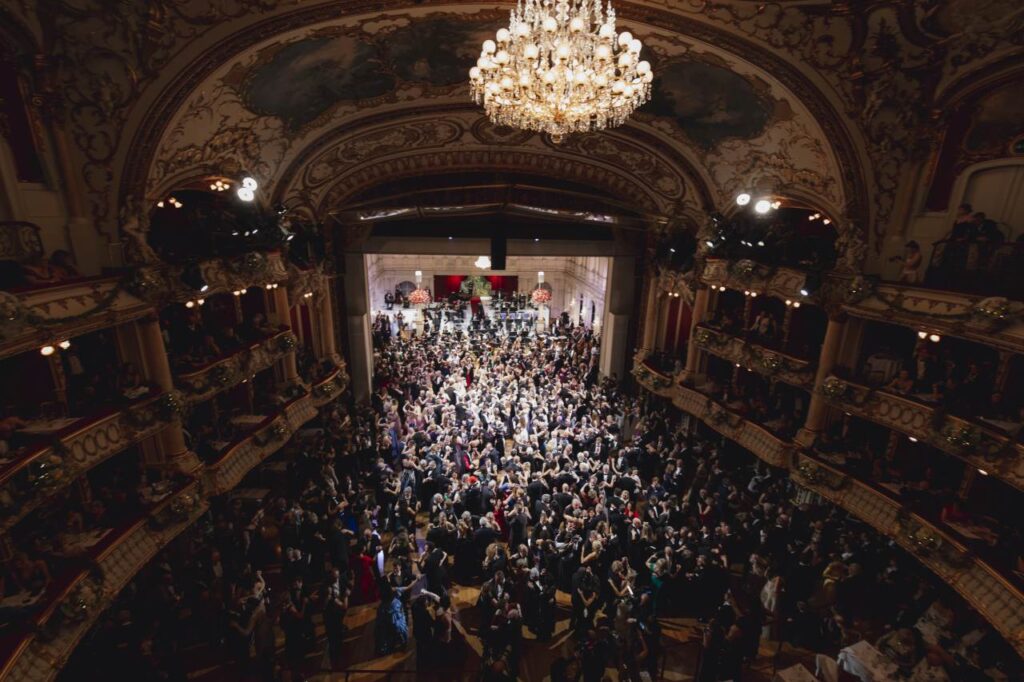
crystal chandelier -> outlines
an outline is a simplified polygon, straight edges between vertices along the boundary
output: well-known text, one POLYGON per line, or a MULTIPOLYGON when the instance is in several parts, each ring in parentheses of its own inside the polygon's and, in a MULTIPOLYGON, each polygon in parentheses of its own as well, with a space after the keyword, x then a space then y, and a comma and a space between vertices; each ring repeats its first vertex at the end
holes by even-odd
POLYGON ((616 33, 615 12, 610 3, 602 11, 601 0, 521 0, 511 13, 509 27, 498 30, 495 40, 485 40, 477 65, 470 70, 471 91, 474 100, 483 106, 490 120, 496 124, 548 133, 557 144, 569 133, 599 130, 620 125, 640 106, 649 99, 653 76, 649 62, 638 60, 643 45, 628 32, 616 33))

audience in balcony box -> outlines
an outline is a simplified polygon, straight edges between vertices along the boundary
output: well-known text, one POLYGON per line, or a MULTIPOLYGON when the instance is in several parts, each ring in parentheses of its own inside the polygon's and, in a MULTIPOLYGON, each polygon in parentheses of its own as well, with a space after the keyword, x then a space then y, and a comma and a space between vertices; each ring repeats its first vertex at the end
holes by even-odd
POLYGON ((894 260, 899 260, 903 262, 899 274, 898 281, 904 283, 915 284, 921 281, 921 268, 923 259, 918 242, 911 240, 905 244, 903 255, 894 257, 894 260))
POLYGON ((762 309, 755 318, 749 330, 753 340, 759 343, 770 345, 776 341, 778 333, 778 327, 774 316, 766 310, 762 309))
POLYGON ((887 390, 899 395, 909 395, 914 391, 915 381, 911 376, 909 371, 905 369, 901 369, 896 376, 889 383, 886 387, 887 390))

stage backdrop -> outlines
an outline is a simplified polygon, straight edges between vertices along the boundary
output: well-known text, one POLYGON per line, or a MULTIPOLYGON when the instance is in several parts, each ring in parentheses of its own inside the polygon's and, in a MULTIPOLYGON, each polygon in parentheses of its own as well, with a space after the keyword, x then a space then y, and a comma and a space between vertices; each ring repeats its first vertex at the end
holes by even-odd
MULTIPOLYGON (((451 293, 456 293, 460 291, 460 285, 470 276, 464 275, 434 275, 434 298, 445 298, 451 293)), ((500 291, 508 295, 518 290, 518 276, 483 276, 491 285, 493 295, 500 291)))

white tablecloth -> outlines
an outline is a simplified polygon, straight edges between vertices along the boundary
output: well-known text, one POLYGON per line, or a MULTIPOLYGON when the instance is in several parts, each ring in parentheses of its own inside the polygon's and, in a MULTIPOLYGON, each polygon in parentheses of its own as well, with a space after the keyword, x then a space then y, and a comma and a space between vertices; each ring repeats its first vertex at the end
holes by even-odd
POLYGON ((864 682, 883 682, 898 679, 898 669, 895 663, 889 659, 868 642, 863 640, 841 650, 837 659, 840 668, 845 671, 857 677, 864 682))
POLYGON ((791 667, 777 671, 772 682, 817 682, 817 678, 802 664, 797 664, 791 667))

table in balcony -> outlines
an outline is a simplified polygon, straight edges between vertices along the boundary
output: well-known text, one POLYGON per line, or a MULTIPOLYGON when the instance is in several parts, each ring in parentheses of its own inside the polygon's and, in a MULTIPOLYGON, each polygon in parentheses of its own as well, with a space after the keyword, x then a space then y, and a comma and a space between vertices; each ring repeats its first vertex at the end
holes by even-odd
POLYGON ((244 429, 251 429, 256 427, 263 423, 266 419, 266 415, 242 414, 231 418, 230 423, 235 426, 244 429))
POLYGON ((54 419, 38 420, 31 422, 25 427, 18 429, 16 433, 29 436, 50 436, 67 428, 81 419, 77 417, 55 418, 54 419))
POLYGON ((1020 422, 1007 421, 982 417, 978 419, 987 425, 991 426, 1011 436, 1021 430, 1024 425, 1020 422))
POLYGON ((112 532, 112 528, 99 528, 94 530, 77 533, 66 533, 61 536, 59 545, 60 549, 54 550, 53 555, 66 558, 80 556, 88 552, 88 550, 97 544, 105 537, 112 532))
POLYGON ((864 639, 856 643, 841 650, 837 659, 840 668, 859 678, 863 682, 883 682, 899 678, 899 670, 896 664, 864 639))

